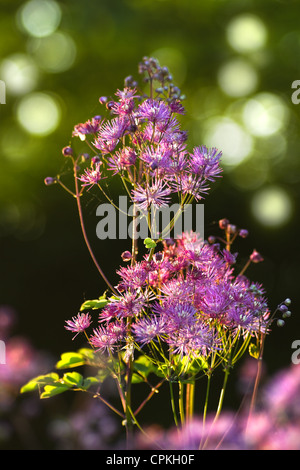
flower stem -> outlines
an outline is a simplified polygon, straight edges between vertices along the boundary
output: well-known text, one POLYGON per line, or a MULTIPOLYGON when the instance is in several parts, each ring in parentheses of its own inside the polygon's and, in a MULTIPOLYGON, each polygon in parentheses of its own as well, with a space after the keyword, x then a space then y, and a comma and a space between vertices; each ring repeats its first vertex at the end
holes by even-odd
POLYGON ((186 387, 186 415, 187 421, 191 421, 193 417, 194 413, 194 406, 195 386, 195 381, 191 382, 193 383, 188 383, 186 387))
POLYGON ((107 285, 114 294, 118 294, 117 293, 111 284, 108 280, 98 263, 92 249, 87 236, 84 222, 80 198, 81 196, 78 185, 77 170, 77 161, 75 161, 74 164, 74 169, 75 189, 76 193, 75 194, 77 205, 80 222, 81 228, 85 242, 91 257, 98 271, 107 285))

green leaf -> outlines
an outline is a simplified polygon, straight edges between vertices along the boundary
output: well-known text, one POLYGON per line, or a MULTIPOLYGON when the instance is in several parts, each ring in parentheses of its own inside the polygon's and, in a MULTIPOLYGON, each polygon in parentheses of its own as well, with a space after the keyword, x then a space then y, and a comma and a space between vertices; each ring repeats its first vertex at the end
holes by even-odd
POLYGON ((103 296, 98 299, 85 301, 81 306, 80 309, 80 311, 91 309, 96 310, 94 309, 99 309, 105 307, 109 301, 103 296))
POLYGON ((90 361, 96 360, 95 359, 95 351, 91 349, 87 348, 82 348, 78 350, 78 354, 81 354, 86 359, 90 361))
POLYGON ((86 390, 93 385, 95 385, 99 384, 100 380, 95 377, 88 377, 84 379, 83 383, 82 388, 86 390))
POLYGON ((153 372, 154 368, 153 363, 145 356, 140 356, 139 358, 134 361, 133 366, 136 371, 141 375, 145 377, 146 377, 150 374, 149 373, 153 372))
POLYGON ((44 391, 40 396, 41 399, 53 397, 54 396, 62 393, 70 389, 69 388, 68 386, 61 383, 58 383, 54 385, 46 385, 45 384, 44 391))
POLYGON ((39 388, 39 386, 44 385, 49 385, 59 380, 59 378, 58 374, 54 373, 49 373, 49 374, 37 376, 36 378, 32 379, 27 383, 23 386, 21 387, 20 392, 20 393, 24 393, 33 391, 39 388))
POLYGON ((136 373, 133 373, 132 376, 132 384, 134 384, 144 382, 144 378, 140 375, 136 373))
POLYGON ((260 351, 260 347, 252 343, 249 346, 249 352, 250 356, 254 357, 256 359, 260 358, 259 357, 260 351))
POLYGON ((30 381, 23 386, 21 387, 20 392, 21 394, 24 393, 30 392, 35 390, 38 389, 39 384, 38 384, 34 379, 30 381))
POLYGON ((77 367, 85 364, 87 362, 86 361, 83 354, 74 352, 66 352, 68 353, 64 353, 61 355, 61 359, 56 365, 56 369, 61 369, 73 367, 77 367))
POLYGON ((156 246, 156 242, 150 238, 146 238, 144 241, 144 243, 146 247, 147 248, 149 249, 157 247, 156 246))
POLYGON ((66 385, 70 387, 75 386, 80 388, 83 383, 83 376, 77 372, 68 372, 63 375, 62 381, 61 383, 66 385))

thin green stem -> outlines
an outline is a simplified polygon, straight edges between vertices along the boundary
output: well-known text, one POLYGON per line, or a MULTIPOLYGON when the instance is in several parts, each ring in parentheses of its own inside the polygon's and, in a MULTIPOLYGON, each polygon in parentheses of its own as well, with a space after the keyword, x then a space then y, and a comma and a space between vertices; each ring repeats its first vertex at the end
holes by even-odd
POLYGON ((184 384, 181 382, 179 382, 179 411, 181 423, 183 425, 185 421, 184 404, 184 384))
POLYGON ((189 422, 193 419, 194 411, 194 407, 195 387, 195 381, 191 382, 193 383, 188 383, 186 387, 186 417, 189 422))
POLYGON ((170 394, 171 402, 171 406, 174 420, 176 428, 177 426, 178 428, 178 420, 176 412, 175 402, 174 395, 173 386, 172 382, 169 381, 170 394))

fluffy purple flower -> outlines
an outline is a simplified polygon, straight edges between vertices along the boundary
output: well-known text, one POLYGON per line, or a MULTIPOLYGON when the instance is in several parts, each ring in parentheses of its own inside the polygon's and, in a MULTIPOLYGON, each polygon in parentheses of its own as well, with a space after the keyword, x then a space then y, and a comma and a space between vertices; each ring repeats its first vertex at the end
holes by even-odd
POLYGON ((90 326, 92 322, 91 317, 88 313, 78 313, 78 315, 73 317, 72 316, 72 320, 68 320, 66 321, 66 325, 65 327, 66 329, 76 333, 76 335, 72 338, 74 339, 78 334, 82 332, 90 326))
POLYGON ((85 170, 83 175, 82 176, 78 178, 82 183, 85 183, 81 186, 88 186, 92 187, 94 185, 99 183, 99 181, 103 179, 102 173, 100 169, 102 163, 98 162, 91 168, 85 170))
POLYGON ((114 327, 109 324, 106 328, 100 325, 98 328, 93 330, 93 335, 90 336, 90 341, 93 346, 94 347, 102 352, 113 352, 115 348, 119 345, 120 339, 120 330, 114 330, 114 327))
POLYGON ((213 330, 209 328, 209 326, 199 321, 197 324, 189 325, 186 326, 177 330, 172 331, 168 336, 166 340, 173 354, 178 354, 181 356, 187 356, 196 357, 200 355, 205 356, 207 352, 211 350, 214 344, 215 339, 213 330))
POLYGON ((230 294, 230 286, 225 286, 222 284, 210 285, 205 291, 205 294, 199 307, 204 314, 205 315, 211 318, 217 318, 222 321, 226 318, 226 314, 229 307, 232 303, 232 298, 230 294))
POLYGON ((137 290, 145 286, 147 282, 149 275, 149 267, 144 263, 137 263, 133 266, 121 267, 116 273, 121 277, 121 281, 117 287, 120 293, 125 290, 131 289, 137 290))
POLYGON ((177 178, 174 177, 172 182, 170 183, 172 188, 174 192, 180 192, 184 195, 190 195, 194 197, 196 201, 203 199, 203 194, 207 193, 209 189, 205 184, 202 178, 192 174, 188 172, 184 172, 177 178))
POLYGON ((135 339, 139 344, 140 342, 141 347, 149 343, 159 336, 164 333, 164 329, 165 323, 161 317, 157 317, 153 315, 150 318, 146 317, 139 319, 137 323, 135 323, 132 327, 135 339))
POLYGON ((192 325, 195 323, 197 310, 195 308, 190 302, 185 301, 181 302, 177 299, 176 301, 170 302, 166 302, 153 309, 156 311, 159 311, 161 315, 166 321, 168 325, 169 330, 174 331, 182 328, 183 326, 192 325))
POLYGON ((130 122, 127 117, 118 117, 111 120, 102 125, 94 142, 94 146, 98 149, 103 153, 109 153, 114 150, 118 143, 121 138, 124 134, 130 127, 130 122))
POLYGON ((135 164, 137 157, 137 155, 134 149, 130 147, 124 147, 121 151, 116 151, 114 155, 108 159, 108 169, 114 171, 114 174, 118 173, 129 168, 128 167, 135 164))
POLYGON ((87 120, 85 123, 81 123, 75 126, 73 131, 72 136, 78 136, 81 140, 85 140, 85 136, 89 134, 96 134, 99 130, 101 126, 102 121, 102 117, 100 116, 94 116, 91 120, 87 120))
POLYGON ((185 110, 184 107, 179 99, 175 99, 169 103, 170 108, 173 113, 180 114, 185 114, 185 110))
POLYGON ((125 87, 124 90, 118 90, 115 94, 120 98, 118 103, 116 101, 112 107, 112 112, 121 116, 125 116, 131 114, 134 109, 135 105, 134 98, 137 97, 136 93, 136 89, 132 89, 128 87, 125 87))
POLYGON ((169 169, 172 164, 172 159, 173 151, 167 146, 162 144, 155 147, 151 146, 146 148, 144 152, 142 153, 140 158, 149 166, 151 170, 162 169, 169 169))
POLYGON ((197 175, 202 177, 207 180, 214 181, 215 177, 219 176, 222 170, 219 165, 222 152, 218 152, 216 148, 209 149, 205 146, 202 146, 194 148, 194 152, 190 155, 190 165, 191 171, 197 175))
POLYGON ((170 199, 169 196, 171 192, 170 188, 161 180, 157 180, 150 186, 143 187, 139 184, 136 189, 132 191, 133 196, 133 200, 141 210, 147 211, 151 206, 158 208, 166 206, 170 199))
POLYGON ((159 101, 152 99, 148 99, 138 106, 137 115, 140 119, 147 119, 152 122, 167 121, 171 115, 171 111, 169 106, 163 101, 159 101))

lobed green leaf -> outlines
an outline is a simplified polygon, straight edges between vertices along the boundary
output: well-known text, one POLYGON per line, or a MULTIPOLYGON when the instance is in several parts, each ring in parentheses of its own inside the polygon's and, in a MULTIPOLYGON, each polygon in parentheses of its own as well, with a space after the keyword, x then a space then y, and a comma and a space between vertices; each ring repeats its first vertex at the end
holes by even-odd
POLYGON ((45 385, 44 390, 44 391, 40 396, 41 399, 49 398, 62 393, 70 389, 69 388, 68 386, 61 383, 57 383, 54 385, 45 385))
POLYGON ((57 369, 61 369, 73 367, 78 367, 85 364, 86 360, 83 354, 78 352, 66 352, 61 355, 61 359, 57 362, 56 367, 57 369))

